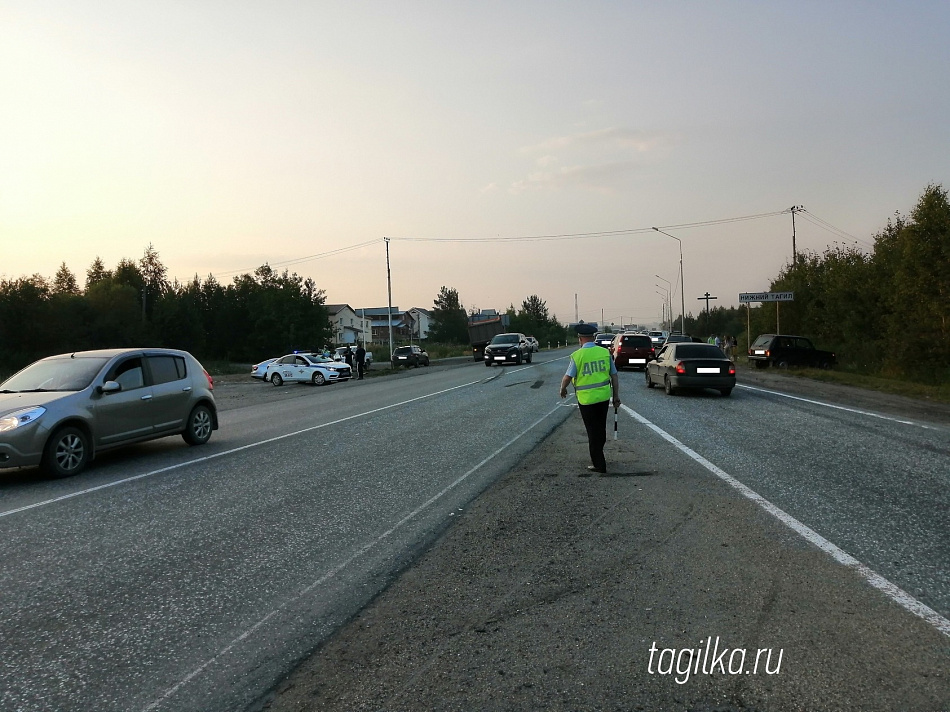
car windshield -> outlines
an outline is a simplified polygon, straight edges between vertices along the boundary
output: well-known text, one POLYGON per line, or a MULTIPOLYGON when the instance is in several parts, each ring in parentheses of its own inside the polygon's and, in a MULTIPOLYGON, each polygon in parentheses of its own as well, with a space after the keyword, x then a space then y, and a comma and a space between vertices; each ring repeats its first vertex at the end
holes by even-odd
POLYGON ((687 344, 676 347, 676 358, 694 358, 717 359, 724 359, 724 354, 720 348, 709 344, 687 344))
POLYGON ((518 343, 519 339, 518 334, 501 334, 494 337, 491 342, 493 344, 501 344, 518 343))
POLYGON ((65 357, 37 361, 0 384, 0 391, 78 391, 87 387, 109 359, 105 357, 65 357))
POLYGON ((654 337, 661 337, 663 336, 662 332, 658 331, 651 331, 650 333, 649 331, 649 336, 654 337))
POLYGON ((633 347, 638 346, 651 346, 651 339, 647 336, 624 336, 621 343, 625 346, 629 346, 633 347))
POLYGON ((400 347, 396 349, 394 353, 398 355, 406 355, 411 353, 411 347, 400 347))

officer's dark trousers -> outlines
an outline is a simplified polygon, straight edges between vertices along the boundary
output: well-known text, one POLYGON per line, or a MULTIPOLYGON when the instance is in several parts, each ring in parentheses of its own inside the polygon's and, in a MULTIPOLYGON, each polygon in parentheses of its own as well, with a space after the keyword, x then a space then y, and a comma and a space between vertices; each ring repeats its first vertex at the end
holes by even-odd
POLYGON ((607 438, 607 418, 610 400, 588 405, 579 405, 580 412, 587 432, 591 460, 594 467, 600 470, 606 470, 606 463, 604 453, 604 448, 607 438))

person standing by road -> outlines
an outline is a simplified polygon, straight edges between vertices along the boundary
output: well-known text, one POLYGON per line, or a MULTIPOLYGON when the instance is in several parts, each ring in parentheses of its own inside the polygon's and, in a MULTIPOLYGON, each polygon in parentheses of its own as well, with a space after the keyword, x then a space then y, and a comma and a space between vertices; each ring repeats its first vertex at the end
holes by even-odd
POLYGON ((344 361, 352 369, 354 365, 354 355, 350 345, 347 345, 343 355, 344 361))
POLYGON ((592 325, 582 323, 576 326, 580 347, 572 353, 567 371, 561 380, 559 396, 566 399, 568 385, 573 382, 578 404, 588 437, 590 455, 592 463, 581 476, 589 476, 591 472, 606 473, 607 469, 604 450, 607 438, 607 418, 611 397, 615 409, 620 406, 618 374, 616 367, 608 350, 595 344, 593 339, 598 330, 592 325))
POLYGON ((359 343, 355 352, 355 360, 357 372, 357 380, 362 380, 364 376, 366 351, 361 342, 359 343))

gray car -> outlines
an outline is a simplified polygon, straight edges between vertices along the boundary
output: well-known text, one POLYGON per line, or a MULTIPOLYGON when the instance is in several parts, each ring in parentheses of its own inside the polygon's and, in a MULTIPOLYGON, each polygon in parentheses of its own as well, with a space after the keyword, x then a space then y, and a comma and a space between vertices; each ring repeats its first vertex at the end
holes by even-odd
POLYGON ((52 477, 67 477, 80 473, 97 453, 122 445, 178 434, 191 446, 206 443, 218 425, 212 378, 192 355, 184 351, 154 348, 88 351, 47 357, 32 364, 0 384, 0 468, 38 465, 52 477))

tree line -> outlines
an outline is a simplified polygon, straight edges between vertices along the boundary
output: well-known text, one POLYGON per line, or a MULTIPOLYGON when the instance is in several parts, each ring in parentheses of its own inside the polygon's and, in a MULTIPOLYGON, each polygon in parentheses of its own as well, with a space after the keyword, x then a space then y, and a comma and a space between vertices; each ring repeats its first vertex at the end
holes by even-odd
MULTIPOLYGON (((556 315, 550 314, 545 301, 537 295, 529 295, 522 303, 519 310, 512 303, 505 312, 509 322, 508 329, 512 332, 519 332, 536 337, 541 345, 566 343, 569 337, 566 327, 558 321, 556 315)), ((434 301, 432 310, 434 326, 429 333, 429 340, 437 343, 452 344, 469 344, 468 326, 469 316, 479 314, 479 308, 473 307, 467 312, 461 301, 457 290, 443 286, 434 301)))
POLYGON ((150 244, 139 261, 123 258, 114 269, 107 269, 98 256, 87 269, 84 289, 64 262, 51 281, 40 275, 0 280, 0 371, 9 374, 36 359, 56 353, 140 345, 163 346, 187 350, 202 359, 252 363, 266 355, 284 354, 296 348, 318 348, 329 342, 332 334, 324 294, 313 281, 285 271, 278 273, 267 264, 234 278, 231 284, 223 285, 210 275, 202 281, 197 275, 189 282, 170 281, 157 251, 150 244))

